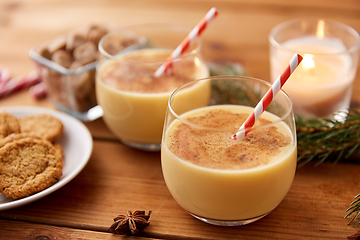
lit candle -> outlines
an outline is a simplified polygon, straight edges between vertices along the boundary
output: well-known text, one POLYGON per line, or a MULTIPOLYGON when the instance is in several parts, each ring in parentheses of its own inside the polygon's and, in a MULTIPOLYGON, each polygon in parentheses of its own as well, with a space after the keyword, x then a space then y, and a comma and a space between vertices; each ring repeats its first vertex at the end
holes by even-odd
POLYGON ((356 74, 357 58, 355 60, 344 44, 342 39, 338 37, 333 37, 325 36, 325 26, 324 21, 319 21, 315 33, 289 39, 281 43, 281 48, 271 47, 271 66, 272 80, 274 81, 294 52, 301 53, 304 57, 302 62, 286 83, 283 88, 289 95, 293 102, 294 110, 297 114, 307 117, 328 117, 340 110, 344 110, 348 108, 350 103, 352 88, 352 84, 356 74))

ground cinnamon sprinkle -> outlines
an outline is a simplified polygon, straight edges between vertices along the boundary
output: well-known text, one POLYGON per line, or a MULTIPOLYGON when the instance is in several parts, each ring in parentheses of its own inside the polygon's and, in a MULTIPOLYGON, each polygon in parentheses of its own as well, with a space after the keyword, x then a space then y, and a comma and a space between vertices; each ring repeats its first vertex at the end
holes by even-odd
MULTIPOLYGON (((271 126, 252 130, 245 139, 233 142, 230 138, 238 129, 248 116, 246 113, 237 113, 225 110, 217 109, 213 109, 202 116, 197 116, 186 119, 197 124, 218 129, 227 129, 227 131, 213 131, 191 127, 183 123, 179 124, 169 138, 169 147, 170 151, 180 158, 204 167, 216 169, 247 169, 266 164, 275 156, 282 152, 282 147, 288 146, 291 142, 291 138, 279 132, 276 126, 271 126)), ((271 121, 261 118, 257 121, 255 126, 264 125, 271 121)))
POLYGON ((161 64, 171 54, 167 51, 161 50, 157 52, 155 50, 147 52, 143 50, 127 55, 123 60, 115 61, 110 64, 101 71, 101 78, 104 83, 118 90, 142 93, 158 93, 171 92, 175 89, 197 78, 194 74, 199 70, 193 58, 187 58, 173 63, 171 71, 171 74, 165 74, 158 77, 154 77, 154 72, 159 68, 161 64))

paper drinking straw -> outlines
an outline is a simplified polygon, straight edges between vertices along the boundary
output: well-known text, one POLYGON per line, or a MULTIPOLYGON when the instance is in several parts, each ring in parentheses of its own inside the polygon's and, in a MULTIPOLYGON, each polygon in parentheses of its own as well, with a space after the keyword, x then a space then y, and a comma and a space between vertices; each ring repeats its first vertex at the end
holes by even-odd
POLYGON ((236 134, 231 137, 235 140, 240 139, 246 136, 251 129, 255 122, 265 110, 275 96, 280 90, 285 83, 293 72, 301 62, 303 58, 302 56, 296 53, 291 60, 289 64, 284 71, 275 81, 271 87, 256 106, 253 111, 250 115, 245 121, 239 129, 239 130, 236 134))
POLYGON ((194 42, 195 39, 200 36, 210 22, 218 15, 218 10, 214 7, 209 10, 209 11, 203 18, 188 35, 172 53, 169 57, 167 62, 166 62, 159 67, 155 73, 155 76, 158 77, 167 72, 172 65, 172 60, 176 58, 181 56, 189 47, 192 42, 194 42))

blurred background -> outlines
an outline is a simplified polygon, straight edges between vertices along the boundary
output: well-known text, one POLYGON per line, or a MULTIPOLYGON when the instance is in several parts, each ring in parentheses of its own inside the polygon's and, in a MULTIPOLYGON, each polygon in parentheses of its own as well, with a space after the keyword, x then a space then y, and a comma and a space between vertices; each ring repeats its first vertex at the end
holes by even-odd
MULTIPOLYGON (((250 76, 269 80, 269 54, 268 35, 270 31, 276 24, 292 18, 309 17, 325 18, 340 21, 349 25, 360 33, 360 0, 348 0, 341 4, 336 0, 303 0, 299 1, 279 0, 179 0, 133 0, 129 1, 119 0, 33 0, 29 1, 21 0, 0 0, 0 64, 9 68, 14 75, 25 74, 34 68, 28 54, 30 48, 60 35, 92 23, 111 22, 121 26, 144 23, 165 22, 193 28, 211 7, 216 7, 220 13, 218 17, 206 30, 203 35, 203 49, 206 57, 210 60, 224 60, 241 62, 250 76)), ((353 90, 359 93, 360 89, 353 90)))

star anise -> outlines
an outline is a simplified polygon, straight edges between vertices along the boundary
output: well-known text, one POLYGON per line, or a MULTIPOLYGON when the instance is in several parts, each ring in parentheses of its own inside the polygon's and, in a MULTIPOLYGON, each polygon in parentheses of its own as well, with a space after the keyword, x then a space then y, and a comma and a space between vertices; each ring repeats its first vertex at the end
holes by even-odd
POLYGON ((111 232, 124 235, 125 234, 135 234, 139 232, 141 230, 145 228, 151 223, 147 220, 149 220, 151 212, 151 209, 148 214, 145 214, 145 211, 140 211, 138 210, 133 213, 130 211, 128 211, 127 215, 122 214, 114 218, 114 223, 107 229, 111 232))
POLYGON ((351 236, 348 236, 347 239, 350 240, 360 240, 360 229, 357 233, 351 236))

